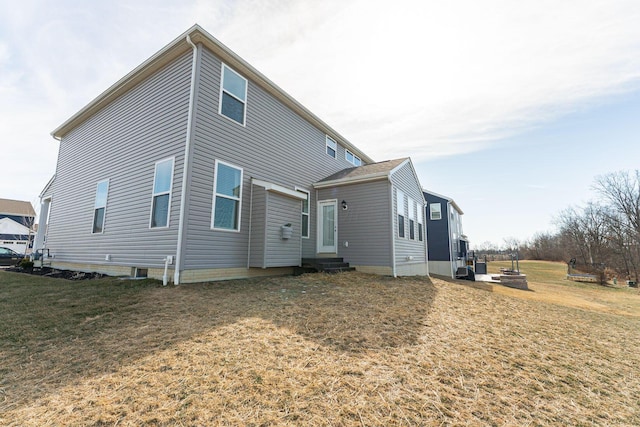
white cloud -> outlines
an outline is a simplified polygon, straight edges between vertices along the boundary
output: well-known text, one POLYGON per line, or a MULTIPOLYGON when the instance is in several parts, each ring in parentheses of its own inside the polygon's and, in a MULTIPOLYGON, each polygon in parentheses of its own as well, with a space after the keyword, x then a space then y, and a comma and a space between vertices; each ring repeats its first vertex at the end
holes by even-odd
POLYGON ((397 1, 392 3, 360 0, 343 6, 338 2, 320 10, 303 2, 286 2, 287 8, 265 8, 265 2, 240 2, 232 19, 220 30, 242 54, 311 109, 375 157, 392 157, 398 153, 409 154, 419 159, 440 154, 450 155, 484 147, 487 142, 539 124, 575 110, 601 97, 637 88, 640 66, 640 9, 632 2, 530 2, 488 1, 427 2, 397 1), (300 16, 308 25, 299 25, 300 16))
POLYGON ((580 1, 432 1, 328 0, 320 2, 297 0, 175 1, 53 2, 24 0, 19 3, 0 3, 0 131, 3 135, 3 166, 21 179, 21 187, 0 182, 0 196, 32 198, 46 182, 55 168, 56 143, 48 133, 130 70, 196 22, 201 25, 367 153, 378 159, 410 155, 417 161, 444 155, 453 155, 489 147, 496 139, 522 131, 576 110, 586 108, 612 95, 638 89, 640 66, 640 4, 634 0, 580 1), (11 150, 17 141, 33 153, 29 166, 25 168, 23 150, 11 150))

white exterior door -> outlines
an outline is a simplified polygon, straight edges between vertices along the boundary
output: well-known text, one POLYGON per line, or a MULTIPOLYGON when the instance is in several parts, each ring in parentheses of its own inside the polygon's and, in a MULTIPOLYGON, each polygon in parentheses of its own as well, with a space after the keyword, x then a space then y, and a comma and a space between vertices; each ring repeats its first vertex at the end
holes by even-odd
POLYGON ((337 253, 337 200, 318 201, 318 253, 337 253))

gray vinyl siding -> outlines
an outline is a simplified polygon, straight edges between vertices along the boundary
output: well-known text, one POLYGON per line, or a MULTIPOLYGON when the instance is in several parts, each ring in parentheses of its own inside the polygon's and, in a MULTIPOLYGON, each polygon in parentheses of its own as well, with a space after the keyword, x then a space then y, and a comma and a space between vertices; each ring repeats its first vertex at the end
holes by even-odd
POLYGON ((355 265, 378 266, 390 267, 392 263, 392 239, 390 231, 391 223, 391 208, 389 204, 390 182, 385 179, 377 181, 346 185, 333 188, 320 190, 318 194, 319 200, 332 199, 338 199, 338 256, 343 257, 345 261, 355 265), (347 202, 348 209, 344 211, 341 207, 342 200, 347 202), (349 246, 344 246, 347 241, 349 246))
POLYGON ((424 210, 424 200, 420 184, 416 179, 412 169, 411 164, 408 162, 392 174, 391 179, 394 188, 393 195, 393 216, 395 247, 395 260, 397 266, 405 264, 420 263, 426 263, 425 236, 424 229, 425 225, 423 222, 423 241, 418 241, 417 222, 417 216, 418 212, 416 212, 416 224, 415 241, 409 238, 409 207, 406 199, 405 202, 405 237, 403 238, 398 236, 397 200, 397 190, 401 191, 408 197, 412 198, 417 204, 417 210, 424 210), (406 259, 413 256, 412 260, 406 259))
POLYGON ((178 225, 191 70, 191 52, 183 55, 111 103, 67 134, 61 140, 46 244, 57 261, 80 263, 107 263, 104 256, 111 255, 110 263, 143 267, 161 267, 167 255, 175 255, 178 225), (149 229, 155 162, 175 156, 170 211, 169 228, 149 229), (109 178, 109 186, 103 234, 92 234, 96 183, 109 178))
POLYGON ((253 188, 251 207, 251 222, 250 245, 250 250, 249 265, 253 267, 264 267, 266 242, 266 225, 267 217, 266 213, 267 199, 267 191, 262 187, 254 185, 253 188))
MULTIPOLYGON (((296 186, 312 190, 312 184, 338 171, 353 166, 345 160, 344 148, 338 144, 337 159, 327 156, 325 149, 325 133, 319 130, 251 81, 248 82, 246 117, 246 127, 218 114, 221 62, 209 51, 203 48, 198 95, 195 108, 194 146, 190 186, 190 196, 184 268, 191 269, 246 267, 248 254, 249 233, 250 179, 254 178, 274 183, 293 190, 296 186), (216 158, 244 169, 244 176, 240 232, 232 233, 210 229, 213 191, 213 171, 216 158)), ((315 256, 315 196, 311 190, 310 239, 304 239, 303 256, 315 256)))
POLYGON ((265 267, 274 267, 299 266, 301 262, 301 218, 300 213, 302 201, 270 192, 267 195, 266 240, 265 267), (292 230, 292 236, 288 239, 281 239, 281 226, 287 224, 291 224, 292 230))
POLYGON ((254 185, 251 206, 250 267, 278 267, 299 266, 301 262, 301 217, 299 213, 302 201, 272 192, 268 192, 264 188, 254 185), (291 224, 293 233, 289 239, 281 239, 281 225, 291 224))

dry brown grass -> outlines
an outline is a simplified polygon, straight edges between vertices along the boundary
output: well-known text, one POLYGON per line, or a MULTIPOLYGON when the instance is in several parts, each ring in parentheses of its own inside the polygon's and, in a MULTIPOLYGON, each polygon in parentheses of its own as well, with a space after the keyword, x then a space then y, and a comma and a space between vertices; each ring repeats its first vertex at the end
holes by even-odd
POLYGON ((151 282, 124 283, 110 279, 78 283, 0 273, 0 424, 14 426, 80 425, 316 425, 349 426, 432 425, 640 425, 640 375, 640 319, 635 316, 600 312, 533 301, 464 286, 460 282, 423 278, 393 279, 355 273, 328 276, 323 274, 162 288, 151 282))

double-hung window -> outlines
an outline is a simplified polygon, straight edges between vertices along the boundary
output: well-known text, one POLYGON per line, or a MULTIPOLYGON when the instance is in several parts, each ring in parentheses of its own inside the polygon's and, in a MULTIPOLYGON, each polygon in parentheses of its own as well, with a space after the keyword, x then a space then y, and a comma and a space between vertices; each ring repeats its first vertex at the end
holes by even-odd
POLYGON ((303 189, 296 187, 296 191, 301 192, 306 194, 306 200, 302 200, 302 209, 301 213, 302 227, 302 238, 309 238, 310 236, 309 226, 310 222, 309 206, 310 200, 310 193, 303 189))
POLYGON ((152 228, 168 227, 173 177, 174 158, 169 158, 155 163, 155 168, 150 226, 152 228))
POLYGON ((408 198, 409 220, 409 237, 411 240, 415 240, 415 211, 416 205, 415 201, 411 198, 408 198))
POLYGON ((337 142, 327 135, 326 138, 326 150, 327 154, 334 158, 336 158, 337 154, 337 142))
POLYGON ((243 169, 220 161, 216 159, 215 164, 214 191, 213 203, 212 228, 215 229, 233 231, 240 231, 240 225, 241 204, 242 192, 243 169))
POLYGON ((104 224, 109 184, 109 179, 97 182, 94 209, 94 213, 93 222, 92 233, 104 233, 104 224))
POLYGON ((422 242, 424 238, 423 233, 424 233, 423 229, 424 219, 424 206, 422 205, 418 205, 417 215, 418 227, 418 240, 422 242))
POLYGON ((398 221, 398 235, 401 239, 405 237, 405 218, 406 214, 405 207, 405 197, 403 192, 397 189, 396 196, 397 213, 398 221))
POLYGON ((441 203, 432 203, 429 205, 430 215, 430 219, 433 220, 438 220, 442 219, 441 207, 441 203))
POLYGON ((222 71, 221 80, 219 113, 236 122, 245 126, 247 94, 247 80, 225 64, 222 64, 222 71))
POLYGON ((350 151, 349 150, 345 150, 345 159, 349 162, 353 164, 355 166, 360 166, 363 164, 362 163, 361 159, 350 151))

